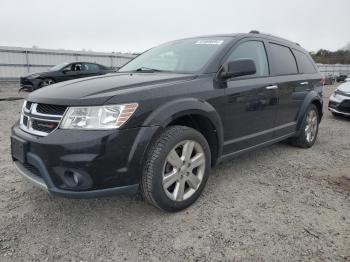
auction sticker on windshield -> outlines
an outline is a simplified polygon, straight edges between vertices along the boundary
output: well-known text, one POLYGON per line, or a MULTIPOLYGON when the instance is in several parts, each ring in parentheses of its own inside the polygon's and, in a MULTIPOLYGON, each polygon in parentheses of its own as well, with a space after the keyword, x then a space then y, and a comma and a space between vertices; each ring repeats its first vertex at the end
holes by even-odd
POLYGON ((225 41, 221 40, 199 40, 194 44, 205 45, 220 45, 225 41))

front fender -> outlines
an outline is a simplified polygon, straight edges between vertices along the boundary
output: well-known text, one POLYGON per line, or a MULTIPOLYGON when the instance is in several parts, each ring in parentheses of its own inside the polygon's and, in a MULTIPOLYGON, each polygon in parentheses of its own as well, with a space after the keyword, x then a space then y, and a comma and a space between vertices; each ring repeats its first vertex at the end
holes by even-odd
POLYGON ((206 101, 194 98, 183 98, 166 103, 153 111, 146 119, 143 124, 145 126, 159 126, 164 128, 170 123, 174 120, 180 117, 188 115, 200 115, 210 120, 216 131, 217 138, 218 142, 218 148, 219 150, 218 155, 221 155, 221 152, 223 144, 223 127, 221 119, 219 115, 213 106, 206 101))

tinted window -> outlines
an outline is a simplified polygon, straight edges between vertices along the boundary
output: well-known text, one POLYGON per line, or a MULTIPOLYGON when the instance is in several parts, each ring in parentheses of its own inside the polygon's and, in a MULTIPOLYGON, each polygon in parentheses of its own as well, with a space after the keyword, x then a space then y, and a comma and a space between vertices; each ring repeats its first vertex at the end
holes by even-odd
POLYGON ((256 74, 251 76, 267 76, 269 73, 268 69, 268 65, 266 53, 263 42, 257 41, 249 41, 241 44, 235 49, 233 51, 228 58, 227 61, 232 61, 240 59, 251 59, 255 62, 256 68, 256 74))
POLYGON ((295 50, 294 53, 298 64, 299 70, 299 72, 304 73, 315 73, 316 71, 316 70, 313 64, 307 56, 303 53, 299 51, 295 50))
POLYGON ((84 69, 87 71, 97 71, 99 70, 99 66, 95 64, 84 64, 85 69, 84 67, 84 69))
POLYGON ((272 72, 276 75, 281 75, 294 74, 298 73, 295 59, 290 49, 287 47, 281 45, 275 44, 270 43, 271 56, 270 59, 272 68, 272 72))

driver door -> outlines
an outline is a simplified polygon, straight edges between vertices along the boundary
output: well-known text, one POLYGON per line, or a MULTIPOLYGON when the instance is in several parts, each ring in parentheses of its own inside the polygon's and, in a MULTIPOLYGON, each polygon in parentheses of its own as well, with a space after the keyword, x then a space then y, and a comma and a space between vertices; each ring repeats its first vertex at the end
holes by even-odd
POLYGON ((255 75, 251 75, 229 78, 226 83, 225 94, 227 100, 226 107, 226 113, 223 121, 225 133, 224 136, 224 147, 223 154, 241 151, 273 139, 274 129, 276 116, 277 90, 269 82, 269 69, 265 45, 263 40, 257 39, 255 40, 244 40, 235 45, 224 61, 226 62, 241 59, 251 59, 255 62, 256 70, 255 75))
POLYGON ((63 69, 62 72, 63 76, 62 77, 62 81, 64 81, 78 78, 83 77, 83 64, 81 63, 73 63, 63 69))

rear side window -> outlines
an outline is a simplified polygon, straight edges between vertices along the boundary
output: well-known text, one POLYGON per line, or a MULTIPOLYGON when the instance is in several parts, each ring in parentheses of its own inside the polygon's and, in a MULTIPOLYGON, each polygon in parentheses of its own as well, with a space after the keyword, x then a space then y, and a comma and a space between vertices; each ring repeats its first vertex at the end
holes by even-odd
POLYGON ((298 65, 300 74, 301 73, 309 74, 314 73, 316 73, 317 72, 313 64, 309 58, 303 53, 297 50, 294 50, 294 52, 298 65))
POLYGON ((297 66, 294 56, 289 48, 281 45, 270 43, 270 47, 271 55, 270 59, 271 63, 272 71, 274 75, 281 75, 296 74, 298 73, 297 66))
POLYGON ((96 64, 91 64, 87 63, 83 65, 85 65, 85 70, 88 71, 97 71, 99 70, 99 66, 96 64))
POLYGON ((259 41, 248 41, 241 44, 235 49, 233 51, 228 57, 228 61, 234 61, 240 59, 251 59, 255 62, 256 68, 256 74, 251 76, 268 76, 269 72, 267 58, 265 48, 263 42, 259 41))

